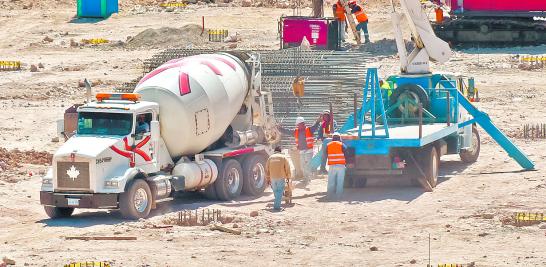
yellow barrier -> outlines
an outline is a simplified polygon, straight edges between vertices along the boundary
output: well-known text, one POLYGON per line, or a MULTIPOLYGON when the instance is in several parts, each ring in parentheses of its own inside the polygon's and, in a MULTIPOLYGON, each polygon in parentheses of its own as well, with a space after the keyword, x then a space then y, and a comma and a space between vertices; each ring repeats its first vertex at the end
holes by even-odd
POLYGON ((546 222, 546 215, 545 217, 543 213, 527 213, 519 212, 515 214, 515 218, 516 222, 539 222, 543 221, 546 222))
POLYGON ((177 2, 174 2, 170 3, 162 3, 161 2, 160 7, 185 7, 188 5, 185 3, 177 2))
POLYGON ((95 38, 93 39, 82 39, 81 42, 85 44, 95 44, 93 45, 109 43, 110 41, 106 39, 99 38, 95 38))
POLYGON ((229 33, 229 31, 228 30, 220 29, 209 29, 208 31, 209 41, 216 42, 223 42, 226 37, 228 37, 229 33))
POLYGON ((521 59, 522 61, 535 62, 542 61, 546 61, 546 56, 539 56, 535 57, 522 57, 521 59))
POLYGON ((5 71, 20 70, 21 68, 21 62, 19 61, 0 61, 0 71, 5 71))
POLYGON ((100 262, 94 261, 92 262, 77 262, 63 265, 65 266, 63 267, 111 267, 110 263, 106 262, 100 262))

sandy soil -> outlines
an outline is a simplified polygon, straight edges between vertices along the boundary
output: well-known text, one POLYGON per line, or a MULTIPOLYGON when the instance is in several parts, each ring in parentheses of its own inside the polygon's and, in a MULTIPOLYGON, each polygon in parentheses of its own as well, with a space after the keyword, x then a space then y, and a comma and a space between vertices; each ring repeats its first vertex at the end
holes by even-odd
MULTIPOLYGON (((233 266, 252 264, 259 266, 281 265, 288 266, 425 266, 428 262, 430 243, 431 264, 446 263, 475 264, 475 266, 543 266, 546 258, 545 224, 520 227, 502 223, 516 212, 545 212, 546 176, 546 140, 527 140, 516 138, 515 142, 537 163, 537 171, 525 172, 482 131, 482 153, 477 163, 465 166, 456 156, 442 157, 440 183, 433 193, 424 193, 421 189, 408 186, 406 181, 371 181, 371 187, 348 190, 340 202, 324 202, 325 177, 313 180, 309 189, 297 188, 295 205, 280 213, 270 213, 268 205, 273 197, 270 190, 261 198, 240 200, 227 203, 211 202, 197 195, 188 195, 171 202, 161 203, 150 219, 134 222, 122 221, 116 211, 78 210, 72 219, 48 220, 39 203, 40 174, 48 167, 24 162, 17 169, 4 172, 0 181, 0 256, 15 260, 18 266, 59 266, 73 261, 108 260, 115 266, 155 266, 206 265, 233 266), (181 209, 216 208, 237 217, 243 235, 234 235, 210 230, 206 227, 174 227, 170 229, 153 229, 149 225, 160 224, 181 209), (137 241, 80 241, 63 239, 73 235, 113 235, 138 237, 137 241), (258 217, 249 217, 251 211, 259 211, 258 217)), ((61 143, 52 142, 56 129, 55 123, 69 105, 83 101, 84 89, 77 86, 84 77, 100 82, 97 90, 110 90, 141 75, 141 63, 162 48, 130 47, 124 43, 148 28, 175 27, 200 23, 202 14, 206 16, 207 27, 228 29, 242 36, 237 48, 277 49, 277 19, 283 14, 292 15, 291 9, 225 7, 196 5, 186 10, 171 12, 147 11, 139 13, 129 4, 124 4, 121 13, 107 20, 88 23, 73 21, 74 7, 65 0, 43 5, 40 1, 31 9, 21 9, 27 0, 12 6, 10 1, 0 1, 13 9, 0 9, 0 60, 21 60, 24 64, 22 71, 0 73, 0 148, 53 152, 61 143), (106 45, 71 47, 70 42, 90 38, 106 38, 114 43, 106 45), (45 65, 37 72, 29 72, 30 65, 45 65), (52 41, 43 41, 47 35, 52 41)), ((456 72, 475 76, 482 100, 479 104, 510 137, 519 137, 525 123, 546 123, 546 77, 544 70, 526 71, 511 67, 508 56, 517 53, 546 54, 546 47, 500 49, 469 49, 457 52, 449 64, 433 65, 434 70, 456 72)), ((370 29, 372 41, 381 46, 383 38, 392 39, 390 23, 380 1, 370 1, 370 29)), ((399 66, 396 56, 382 53, 380 75, 397 74, 399 66)), ((224 44, 204 44, 205 46, 221 48, 224 44)))

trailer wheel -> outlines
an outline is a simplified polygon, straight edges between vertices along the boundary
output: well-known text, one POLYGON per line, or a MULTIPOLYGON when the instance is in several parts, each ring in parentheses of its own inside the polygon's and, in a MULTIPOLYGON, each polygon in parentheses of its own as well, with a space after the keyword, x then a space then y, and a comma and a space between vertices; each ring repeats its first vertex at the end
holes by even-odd
POLYGON ((234 159, 230 159, 223 163, 220 169, 216 182, 214 183, 216 192, 218 199, 226 201, 231 200, 239 196, 241 192, 243 183, 243 174, 242 169, 240 163, 234 159))
POLYGON ((69 217, 73 214, 74 210, 74 208, 62 207, 56 207, 48 206, 44 206, 44 209, 47 215, 52 219, 61 218, 65 218, 69 217))
POLYGON ((243 162, 243 169, 244 179, 242 191, 246 194, 252 196, 257 196, 263 193, 266 187, 265 174, 265 169, 266 159, 263 154, 252 154, 247 157, 243 162))
POLYGON ((148 216, 150 212, 153 200, 150 188, 148 184, 144 180, 140 179, 136 179, 131 181, 126 191, 120 194, 119 201, 120 212, 121 212, 123 218, 136 220, 137 219, 144 218, 148 216))
POLYGON ((477 128, 474 124, 472 127, 472 145, 470 149, 467 149, 463 151, 460 151, 459 155, 462 161, 466 163, 471 163, 476 162, 479 156, 481 144, 480 146, 480 138, 479 133, 477 128))

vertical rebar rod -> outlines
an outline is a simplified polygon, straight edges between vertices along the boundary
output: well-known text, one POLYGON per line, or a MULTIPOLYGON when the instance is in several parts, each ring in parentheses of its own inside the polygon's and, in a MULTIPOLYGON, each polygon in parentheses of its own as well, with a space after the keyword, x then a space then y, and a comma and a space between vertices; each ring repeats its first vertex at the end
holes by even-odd
POLYGON ((451 121, 451 117, 450 102, 450 93, 451 92, 447 91, 447 95, 446 99, 447 103, 447 114, 446 118, 447 122, 447 126, 450 126, 451 122, 449 121, 451 121))

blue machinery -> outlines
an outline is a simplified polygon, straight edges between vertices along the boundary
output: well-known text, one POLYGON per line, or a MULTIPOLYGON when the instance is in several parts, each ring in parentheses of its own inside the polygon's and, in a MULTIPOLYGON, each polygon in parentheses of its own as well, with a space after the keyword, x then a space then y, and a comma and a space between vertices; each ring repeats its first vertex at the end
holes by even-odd
MULTIPOLYGON (((475 106, 471 104, 457 87, 457 82, 451 77, 439 74, 407 76, 398 76, 394 77, 398 86, 406 84, 417 84, 426 89, 427 93, 430 97, 430 107, 427 111, 420 106, 418 118, 406 119, 412 124, 404 124, 404 119, 394 118, 389 118, 389 112, 395 111, 396 107, 385 105, 389 101, 383 99, 384 94, 379 85, 377 68, 369 68, 367 74, 366 82, 363 92, 362 107, 356 111, 357 119, 356 124, 354 113, 350 115, 345 125, 341 128, 340 132, 348 137, 344 137, 344 141, 347 145, 355 150, 355 155, 388 155, 391 148, 418 148, 442 139, 446 140, 450 138, 457 143, 457 151, 451 151, 457 153, 462 143, 459 129, 475 124, 479 125, 523 168, 527 170, 534 170, 534 163, 502 132, 495 126, 487 114, 478 110, 475 106), (459 111, 459 104, 465 111, 459 111), (462 117, 467 111, 469 116, 462 117), (394 122, 389 128, 389 121, 394 122)), ((404 103, 395 103, 399 105, 404 103)))

